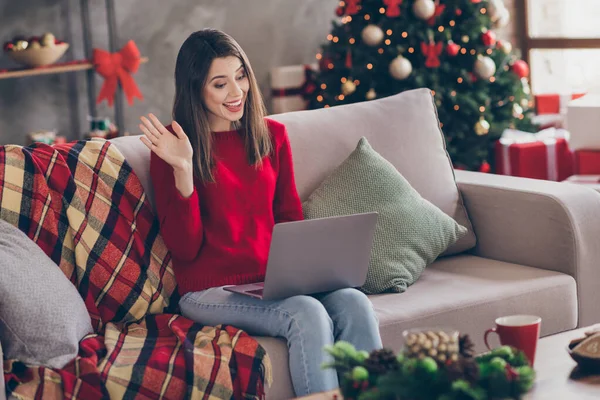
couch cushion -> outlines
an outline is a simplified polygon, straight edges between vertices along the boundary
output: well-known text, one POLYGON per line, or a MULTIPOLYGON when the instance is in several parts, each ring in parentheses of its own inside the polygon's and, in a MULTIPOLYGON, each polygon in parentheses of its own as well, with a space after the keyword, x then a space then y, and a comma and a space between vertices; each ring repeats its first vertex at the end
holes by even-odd
POLYGON ((378 216, 369 268, 366 281, 362 288, 365 293, 403 292, 417 280, 427 265, 431 263, 444 251, 466 233, 467 229, 457 224, 454 220, 421 196, 396 169, 370 146, 367 140, 363 137, 348 158, 328 176, 303 205, 304 214, 307 219, 346 215, 376 211, 378 216))
POLYGON ((478 351, 484 351, 483 334, 485 329, 493 327, 495 318, 502 316, 516 314, 529 314, 538 315, 542 318, 541 331, 542 336, 575 328, 577 324, 577 302, 575 281, 570 275, 468 255, 462 255, 440 259, 426 269, 419 280, 403 294, 387 294, 370 296, 380 321, 380 328, 384 346, 398 351, 402 346, 402 333, 405 329, 423 327, 450 327, 470 335, 478 351))
POLYGON ((288 130, 293 154, 296 182, 301 199, 305 200, 336 167, 343 162, 354 149, 359 139, 364 135, 376 151, 393 164, 421 195, 468 229, 469 233, 448 249, 447 254, 463 251, 474 246, 475 237, 457 188, 450 160, 445 148, 445 144, 430 91, 426 89, 418 89, 377 100, 316 110, 302 111, 274 115, 269 117, 285 124, 288 130))
POLYGON ((5 358, 18 360, 31 365, 44 365, 59 369, 77 356, 79 348, 79 341, 87 334, 93 331, 90 318, 83 300, 75 287, 52 260, 43 252, 39 246, 18 229, 4 220, 0 220, 0 272, 3 276, 0 280, 0 340, 5 358))

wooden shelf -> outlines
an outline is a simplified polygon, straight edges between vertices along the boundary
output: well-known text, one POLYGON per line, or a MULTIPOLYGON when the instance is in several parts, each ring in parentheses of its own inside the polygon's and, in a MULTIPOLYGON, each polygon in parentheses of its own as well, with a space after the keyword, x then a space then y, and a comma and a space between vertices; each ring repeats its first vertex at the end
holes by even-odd
MULTIPOLYGON (((4 79, 17 78, 40 75, 53 74, 88 70, 93 69, 93 64, 87 60, 82 61, 53 64, 48 66, 33 68, 24 68, 9 70, 0 70, 0 79, 4 79)), ((148 62, 148 58, 143 56, 140 60, 141 64, 148 62)))

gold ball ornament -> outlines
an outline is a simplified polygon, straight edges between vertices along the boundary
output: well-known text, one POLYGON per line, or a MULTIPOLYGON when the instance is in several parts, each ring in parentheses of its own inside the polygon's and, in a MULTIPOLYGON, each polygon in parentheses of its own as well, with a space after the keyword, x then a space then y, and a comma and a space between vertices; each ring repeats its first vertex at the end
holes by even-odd
POLYGON ((403 56, 399 55, 390 63, 389 68, 389 72, 391 76, 395 79, 399 80, 403 80, 407 78, 412 72, 412 65, 410 61, 403 56))
POLYGON ((490 57, 479 55, 476 60, 474 66, 474 71, 479 78, 484 79, 488 79, 494 75, 496 71, 496 66, 494 62, 490 57))
POLYGON ((41 47, 39 41, 33 41, 29 44, 28 48, 33 49, 40 49, 41 47))
POLYGON ((499 50, 500 49, 503 53, 508 55, 509 54, 512 52, 512 45, 509 40, 504 40, 498 43, 499 50))
POLYGON ((469 41, 470 40, 468 35, 463 35, 461 38, 462 42, 464 43, 468 43, 469 41))
POLYGON ((41 45, 44 47, 53 47, 55 44, 55 36, 51 33, 48 32, 43 34, 40 40, 41 45))
POLYGON ((13 49, 13 51, 22 51, 27 49, 29 44, 26 40, 19 40, 15 42, 13 49))
POLYGON ((365 96, 367 100, 372 100, 376 98, 377 96, 377 94, 373 88, 371 88, 366 94, 366 96, 365 96))
POLYGON ((482 136, 487 134, 489 133, 490 125, 488 121, 486 121, 483 117, 475 124, 474 129, 475 131, 478 136, 482 136))
POLYGON ((384 37, 384 33, 382 29, 378 26, 373 24, 369 24, 362 30, 361 37, 364 43, 371 47, 377 46, 383 41, 384 37))
POLYGON ((348 80, 341 85, 341 89, 342 93, 346 96, 351 94, 355 92, 356 88, 356 86, 353 81, 349 80, 348 80))
POLYGON ((435 13, 436 6, 433 0, 416 0, 413 4, 412 8, 413 12, 418 18, 422 20, 426 20, 432 17, 435 13))

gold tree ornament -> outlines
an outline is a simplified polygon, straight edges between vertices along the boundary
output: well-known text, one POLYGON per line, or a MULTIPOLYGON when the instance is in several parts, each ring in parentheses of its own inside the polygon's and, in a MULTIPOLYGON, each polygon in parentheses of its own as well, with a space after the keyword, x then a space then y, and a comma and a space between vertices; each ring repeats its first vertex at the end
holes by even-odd
POLYGON ((476 60, 474 66, 474 71, 479 78, 484 79, 488 79, 494 75, 496 71, 496 66, 494 62, 490 57, 479 55, 476 60))
POLYGON ((498 42, 497 41, 497 46, 503 53, 508 55, 509 54, 512 52, 512 44, 507 40, 503 40, 498 42))
POLYGON ((341 86, 341 89, 342 93, 346 96, 351 94, 355 92, 356 88, 356 86, 354 82, 350 80, 346 80, 341 86))
POLYGON ((369 24, 362 30, 361 37, 364 43, 372 47, 378 46, 383 41, 384 37, 384 33, 382 29, 378 26, 373 24, 369 24))
POLYGON ((475 124, 474 129, 477 135, 479 136, 483 136, 488 134, 490 129, 490 125, 488 121, 486 121, 482 116, 479 121, 475 124))
POLYGON ((390 64, 389 67, 389 72, 391 76, 395 79, 399 80, 403 80, 407 78, 412 72, 412 63, 407 59, 399 54, 390 64))
POLYGON ((415 16, 422 20, 427 20, 433 16, 434 16, 436 7, 433 0, 416 0, 413 5, 412 9, 415 16))

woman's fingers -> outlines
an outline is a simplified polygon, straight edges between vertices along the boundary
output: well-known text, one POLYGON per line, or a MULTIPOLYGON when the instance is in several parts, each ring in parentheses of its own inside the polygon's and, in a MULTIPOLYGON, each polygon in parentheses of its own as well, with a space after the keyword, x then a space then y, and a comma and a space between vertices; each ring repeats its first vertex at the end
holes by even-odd
POLYGON ((155 128, 161 135, 164 134, 170 134, 166 128, 164 126, 158 119, 154 114, 150 113, 149 116, 150 121, 152 122, 155 128))
POLYGON ((158 145, 159 139, 159 138, 152 134, 145 125, 141 124, 140 123, 139 127, 142 132, 145 136, 145 137, 150 143, 154 145, 158 145))
POLYGON ((180 125, 175 121, 173 121, 172 124, 173 129, 179 139, 182 139, 186 137, 185 133, 180 125))
POLYGON ((150 140, 145 136, 141 136, 140 139, 142 142, 147 147, 152 151, 154 151, 156 148, 156 146, 150 142, 150 140))
POLYGON ((148 132, 152 135, 156 136, 157 138, 161 135, 160 134, 156 129, 151 121, 147 118, 143 116, 140 118, 143 124, 146 128, 148 132))

